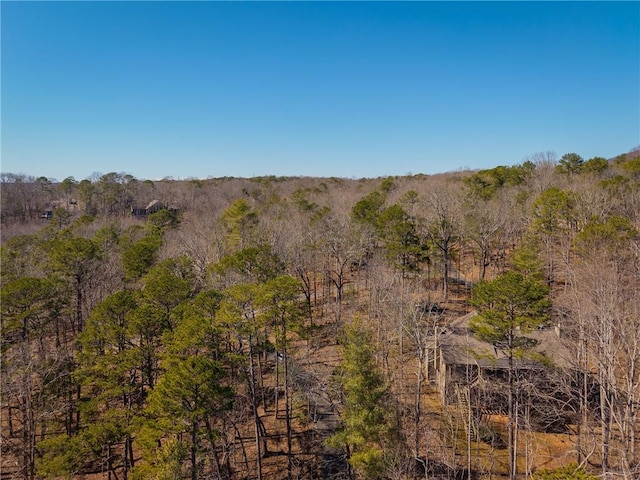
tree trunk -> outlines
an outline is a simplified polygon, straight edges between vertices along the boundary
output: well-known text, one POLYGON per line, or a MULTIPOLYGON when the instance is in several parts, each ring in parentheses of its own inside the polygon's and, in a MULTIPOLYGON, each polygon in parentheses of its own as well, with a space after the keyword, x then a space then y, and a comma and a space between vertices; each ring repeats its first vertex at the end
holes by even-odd
POLYGON ((76 319, 77 333, 83 332, 83 325, 82 304, 83 300, 82 289, 82 279, 80 276, 76 276, 76 319))
POLYGON ((256 450, 258 480, 262 480, 262 456, 263 454, 261 446, 261 432, 260 426, 261 422, 259 416, 257 408, 257 396, 255 390, 255 385, 256 381, 253 354, 252 338, 249 335, 249 347, 250 385, 252 412, 254 420, 254 427, 256 450))
POLYGON ((420 455, 420 431, 421 409, 421 400, 423 377, 424 359, 425 355, 424 348, 421 344, 418 347, 418 370, 416 386, 416 391, 414 409, 414 454, 417 459, 420 455))
POLYGON ((191 467, 191 480, 197 480, 197 422, 193 420, 191 428, 191 453, 190 457, 191 467))
POLYGON ((511 332, 509 339, 509 354, 508 361, 509 365, 508 374, 508 440, 509 472, 509 480, 516 480, 517 468, 516 442, 515 435, 516 434, 515 427, 514 390, 515 392, 513 346, 513 332, 511 332))
POLYGON ((278 417, 279 405, 279 385, 280 381, 279 360, 279 354, 277 348, 275 350, 275 378, 274 401, 274 416, 277 420, 278 417))
POLYGON ((443 271, 444 275, 443 282, 443 288, 444 300, 445 304, 448 300, 449 286, 449 247, 448 242, 443 242, 442 246, 443 256, 443 271))
MULTIPOLYGON (((287 479, 292 480, 293 459, 292 452, 292 431, 290 411, 290 399, 288 375, 288 363, 286 355, 286 345, 284 351, 284 375, 285 397, 285 416, 287 440, 287 479)), ((286 328, 283 320, 283 327, 286 337, 286 328)))
POLYGON ((219 459, 215 443, 215 437, 213 429, 209 418, 205 418, 205 424, 207 432, 207 436, 209 441, 209 445, 211 450, 211 454, 215 464, 216 472, 217 476, 219 480, 226 478, 226 475, 223 476, 222 470, 222 466, 219 459))
POLYGON ((128 473, 131 466, 132 460, 132 451, 131 438, 128 433, 125 438, 123 457, 123 479, 126 480, 128 479, 128 473))

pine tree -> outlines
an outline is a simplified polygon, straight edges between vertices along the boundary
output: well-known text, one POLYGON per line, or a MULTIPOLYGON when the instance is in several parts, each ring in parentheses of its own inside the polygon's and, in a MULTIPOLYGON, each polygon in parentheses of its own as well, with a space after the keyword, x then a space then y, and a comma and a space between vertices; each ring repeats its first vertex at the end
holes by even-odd
POLYGON ((339 368, 339 381, 343 389, 345 408, 341 415, 342 425, 337 433, 329 439, 328 444, 333 447, 342 448, 346 451, 350 465, 353 469, 352 478, 364 478, 368 479, 383 478, 388 459, 394 449, 394 420, 389 400, 389 390, 375 363, 374 351, 370 339, 369 333, 356 318, 351 324, 346 326, 342 352, 343 360, 339 368))
POLYGON ((472 292, 471 304, 478 308, 478 315, 471 320, 470 327, 479 338, 491 344, 506 354, 508 361, 508 401, 509 423, 509 468, 511 480, 516 479, 515 420, 516 407, 515 402, 517 392, 516 377, 516 359, 524 356, 537 343, 524 335, 547 320, 547 311, 550 305, 548 298, 548 288, 534 279, 515 272, 508 272, 492 281, 482 281, 475 285, 472 292))
POLYGON ((198 458, 202 433, 212 433, 206 428, 208 417, 229 408, 233 390, 221 383, 225 373, 220 363, 213 360, 204 355, 181 357, 170 355, 163 362, 165 371, 150 396, 148 410, 149 415, 154 419, 156 428, 162 429, 164 434, 171 433, 179 436, 186 435, 188 440, 191 479, 196 480, 201 469, 198 458))

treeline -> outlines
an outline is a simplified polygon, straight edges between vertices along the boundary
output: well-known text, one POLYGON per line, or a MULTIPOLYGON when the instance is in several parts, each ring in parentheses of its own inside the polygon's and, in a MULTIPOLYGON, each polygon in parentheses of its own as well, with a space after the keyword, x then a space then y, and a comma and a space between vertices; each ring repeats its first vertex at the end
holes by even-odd
MULTIPOLYGON (((12 174, 2 174, 2 406, 2 476, 9 478, 68 478, 101 472, 104 478, 415 478, 456 476, 465 456, 467 476, 515 474, 516 458, 510 458, 507 471, 473 462, 470 445, 426 419, 423 405, 426 340, 442 317, 415 308, 416 304, 441 305, 454 315, 496 306, 501 286, 525 285, 541 311, 513 317, 511 329, 524 317, 523 331, 551 315, 574 359, 564 392, 572 411, 574 462, 604 477, 637 478, 640 473, 639 425, 640 391, 640 156, 637 150, 611 161, 568 154, 558 160, 550 153, 534 155, 523 164, 472 172, 354 180, 331 178, 278 178, 140 181, 126 174, 111 173, 78 182, 70 177, 61 182, 12 174), (157 210, 142 219, 131 217, 131 209, 154 200, 176 208, 157 210), (52 219, 39 218, 46 208, 53 208, 52 219)), ((485 333, 485 338, 515 357, 520 351, 485 333)), ((509 410, 510 420, 521 423, 518 410, 509 410)), ((535 474, 529 465, 522 474, 535 474)))

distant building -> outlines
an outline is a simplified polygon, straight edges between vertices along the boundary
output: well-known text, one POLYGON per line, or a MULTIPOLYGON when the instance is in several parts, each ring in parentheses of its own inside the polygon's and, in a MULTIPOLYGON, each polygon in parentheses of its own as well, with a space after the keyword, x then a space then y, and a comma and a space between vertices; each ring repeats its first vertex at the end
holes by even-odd
POLYGON ((143 208, 137 207, 131 207, 131 215, 138 218, 145 218, 150 215, 159 211, 164 210, 168 210, 173 213, 177 213, 178 209, 176 207, 165 204, 159 201, 154 199, 147 206, 143 208))
POLYGON ((70 198, 64 199, 55 200, 44 209, 40 215, 40 218, 49 220, 53 218, 54 211, 57 209, 62 209, 68 212, 75 212, 79 211, 79 208, 77 200, 70 198))

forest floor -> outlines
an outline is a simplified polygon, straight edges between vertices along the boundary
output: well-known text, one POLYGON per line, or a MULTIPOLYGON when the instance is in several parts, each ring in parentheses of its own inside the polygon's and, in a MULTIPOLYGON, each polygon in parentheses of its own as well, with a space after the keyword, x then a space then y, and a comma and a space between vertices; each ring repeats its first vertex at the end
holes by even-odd
MULTIPOLYGON (((332 376, 341 359, 340 346, 336 338, 335 326, 325 318, 309 342, 299 341, 291 362, 296 388, 307 392, 304 398, 306 406, 294 401, 294 415, 304 409, 304 414, 296 417, 294 446, 296 464, 309 462, 321 467, 305 471, 298 470, 294 478, 319 479, 326 478, 322 465, 338 461, 339 453, 325 446, 324 442, 339 425, 338 397, 333 388, 332 376), (316 452, 305 455, 304 450, 316 452)), ((434 387, 425 382, 420 398, 421 418, 418 427, 418 458, 427 458, 430 471, 424 478, 453 478, 450 467, 465 471, 470 461, 475 480, 500 480, 507 477, 508 455, 506 445, 507 419, 504 415, 483 416, 481 424, 494 433, 498 440, 493 446, 479 440, 472 440, 469 447, 465 433, 465 424, 457 409, 443 405, 440 395, 434 387)), ((575 458, 574 437, 566 433, 526 432, 518 434, 518 468, 521 473, 565 465, 575 458)), ((402 365, 394 382, 402 391, 395 391, 404 432, 414 431, 413 416, 415 405, 418 364, 414 353, 407 349, 402 356, 392 360, 393 368, 402 365)), ((263 420, 270 435, 269 449, 279 453, 266 457, 263 468, 263 478, 271 480, 287 479, 286 440, 283 414, 276 416, 266 413, 263 420)), ((469 312, 469 308, 463 296, 452 296, 444 306, 451 320, 469 312)), ((357 305, 346 304, 342 313, 345 319, 357 313, 357 305)))

